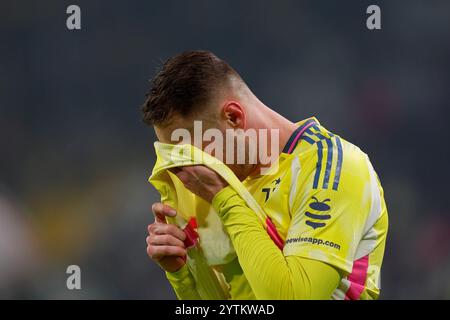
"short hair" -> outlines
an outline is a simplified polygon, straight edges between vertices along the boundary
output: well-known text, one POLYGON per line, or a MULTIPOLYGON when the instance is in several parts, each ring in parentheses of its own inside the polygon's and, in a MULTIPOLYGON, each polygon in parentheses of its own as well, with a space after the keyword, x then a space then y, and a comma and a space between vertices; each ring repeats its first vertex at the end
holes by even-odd
POLYGON ((178 114, 184 117, 192 115, 210 102, 212 98, 233 76, 241 79, 239 75, 229 64, 210 52, 197 50, 198 51, 187 51, 168 59, 163 65, 161 69, 151 81, 151 85, 142 108, 144 122, 150 125, 164 125, 173 114, 178 114))

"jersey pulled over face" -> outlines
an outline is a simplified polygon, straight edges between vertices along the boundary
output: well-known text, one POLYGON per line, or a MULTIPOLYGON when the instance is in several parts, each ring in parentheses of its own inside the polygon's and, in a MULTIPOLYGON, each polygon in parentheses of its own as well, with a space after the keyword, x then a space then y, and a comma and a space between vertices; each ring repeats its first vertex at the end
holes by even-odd
POLYGON ((333 266, 340 271, 342 278, 340 285, 334 292, 332 298, 337 299, 373 299, 378 297, 380 289, 380 272, 384 251, 388 225, 387 211, 380 182, 366 154, 357 147, 325 129, 315 118, 310 118, 298 123, 298 128, 292 135, 280 156, 275 170, 268 172, 264 175, 248 178, 243 183, 274 223, 285 244, 283 250, 285 256, 293 255, 322 261, 333 266))

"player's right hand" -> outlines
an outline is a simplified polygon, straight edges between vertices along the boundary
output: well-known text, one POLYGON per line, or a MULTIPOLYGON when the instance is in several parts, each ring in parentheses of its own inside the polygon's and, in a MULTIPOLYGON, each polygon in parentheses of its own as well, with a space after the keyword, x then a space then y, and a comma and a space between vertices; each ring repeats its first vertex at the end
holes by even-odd
POLYGON ((176 216, 176 211, 172 208, 161 203, 154 203, 151 208, 155 218, 155 222, 148 226, 148 231, 149 235, 146 239, 147 245, 147 252, 148 256, 160 265, 165 270, 169 272, 174 272, 180 269, 185 263, 185 259, 187 251, 183 242, 185 240, 186 236, 182 229, 173 224, 168 224, 166 221, 166 216, 172 217, 176 216))

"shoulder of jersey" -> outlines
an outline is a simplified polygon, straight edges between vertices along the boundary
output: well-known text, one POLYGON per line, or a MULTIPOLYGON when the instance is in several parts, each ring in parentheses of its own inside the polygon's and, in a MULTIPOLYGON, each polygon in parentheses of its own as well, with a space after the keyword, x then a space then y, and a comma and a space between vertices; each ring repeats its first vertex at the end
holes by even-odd
POLYGON ((292 154, 297 155, 305 162, 309 160, 313 161, 309 169, 314 172, 314 176, 312 189, 328 189, 337 190, 339 185, 344 156, 344 150, 343 146, 345 142, 341 137, 332 133, 318 124, 313 124, 302 133, 300 140, 292 154))

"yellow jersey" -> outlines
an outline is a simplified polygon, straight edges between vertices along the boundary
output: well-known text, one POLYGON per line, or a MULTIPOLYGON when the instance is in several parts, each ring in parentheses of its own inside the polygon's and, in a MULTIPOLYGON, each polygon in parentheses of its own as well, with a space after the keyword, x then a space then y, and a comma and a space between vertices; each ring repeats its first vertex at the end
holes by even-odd
POLYGON ((373 299, 378 297, 380 289, 380 273, 385 246, 388 224, 388 217, 382 187, 367 155, 357 147, 322 127, 316 118, 310 118, 298 123, 298 127, 289 140, 280 156, 276 172, 245 179, 244 184, 266 213, 271 219, 285 243, 283 250, 285 256, 294 255, 325 262, 337 268, 342 274, 341 283, 332 295, 333 299, 373 299))
MULTIPOLYGON (((316 118, 309 118, 298 123, 298 127, 290 138, 279 157, 276 165, 263 175, 249 177, 241 183, 245 189, 237 193, 230 187, 225 188, 214 197, 212 207, 232 232, 233 241, 239 241, 241 256, 235 258, 236 254, 219 227, 212 232, 202 228, 217 224, 199 222, 200 242, 203 246, 210 265, 214 265, 216 272, 221 273, 223 282, 228 284, 229 299, 252 299, 260 297, 269 297, 267 289, 259 288, 262 281, 269 283, 270 273, 254 276, 255 256, 251 257, 253 250, 263 251, 274 244, 261 236, 261 220, 251 217, 262 210, 277 230, 280 241, 271 236, 277 246, 282 248, 282 255, 287 259, 292 256, 302 257, 305 266, 312 260, 320 261, 335 268, 341 275, 341 281, 330 298, 335 299, 376 299, 380 291, 380 274, 388 226, 388 217, 381 184, 366 154, 357 147, 322 127, 316 118), (233 207, 240 207, 238 214, 228 218, 224 212, 233 207), (213 240, 221 238, 221 246, 214 245, 213 240), (246 265, 247 278, 241 265, 246 265), (252 197, 245 196, 247 190, 252 197), (241 200, 246 199, 247 205, 241 200), (252 287, 249 281, 252 277, 252 287)), ((203 208, 206 213, 210 211, 202 199, 196 198, 181 186, 175 177, 171 176, 173 183, 167 183, 159 174, 162 169, 178 165, 190 165, 201 164, 191 160, 172 162, 158 156, 158 162, 150 180, 162 194, 162 201, 178 209, 188 217, 203 208)), ((198 299, 203 297, 197 293, 199 277, 193 276, 186 265, 178 271, 166 274, 179 299, 198 299)), ((269 252, 274 259, 283 259, 278 248, 269 252)), ((162 148, 170 150, 170 146, 160 146, 159 154, 165 153, 162 148)), ((231 181, 225 169, 226 180, 231 181)))

